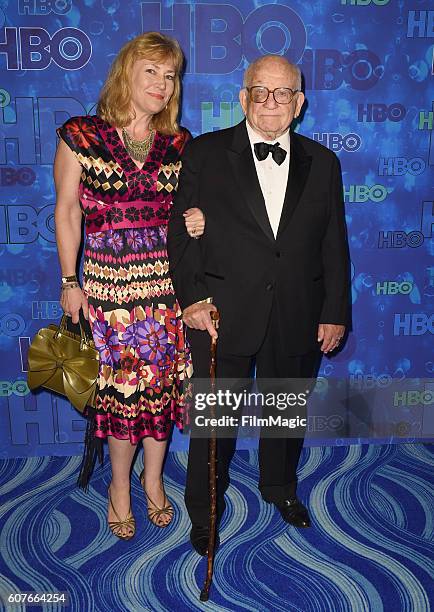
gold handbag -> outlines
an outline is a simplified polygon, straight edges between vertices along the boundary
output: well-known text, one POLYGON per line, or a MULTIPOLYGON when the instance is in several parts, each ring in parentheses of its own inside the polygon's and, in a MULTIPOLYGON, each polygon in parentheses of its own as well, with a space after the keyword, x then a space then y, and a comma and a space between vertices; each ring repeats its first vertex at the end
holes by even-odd
POLYGON ((51 324, 46 328, 40 329, 34 338, 29 349, 28 356, 29 369, 27 378, 30 389, 42 387, 65 396, 82 413, 87 405, 93 406, 95 401, 96 384, 99 367, 99 354, 95 348, 93 340, 87 337, 80 321, 80 335, 67 330, 67 316, 63 315, 59 326, 51 324))

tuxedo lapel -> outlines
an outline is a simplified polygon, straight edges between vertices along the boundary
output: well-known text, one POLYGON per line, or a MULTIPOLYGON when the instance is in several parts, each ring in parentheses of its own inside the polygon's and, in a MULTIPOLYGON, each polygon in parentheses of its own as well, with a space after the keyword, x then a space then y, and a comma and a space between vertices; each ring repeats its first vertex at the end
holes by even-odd
POLYGON ((231 165, 242 196, 259 225, 266 235, 274 242, 275 240, 268 216, 263 195, 257 175, 251 147, 246 128, 245 121, 234 127, 233 138, 227 153, 228 158, 231 165))
POLYGON ((289 173, 285 195, 277 236, 277 240, 288 224, 298 204, 306 183, 310 170, 312 158, 307 155, 296 133, 291 133, 290 140, 290 162, 289 173))

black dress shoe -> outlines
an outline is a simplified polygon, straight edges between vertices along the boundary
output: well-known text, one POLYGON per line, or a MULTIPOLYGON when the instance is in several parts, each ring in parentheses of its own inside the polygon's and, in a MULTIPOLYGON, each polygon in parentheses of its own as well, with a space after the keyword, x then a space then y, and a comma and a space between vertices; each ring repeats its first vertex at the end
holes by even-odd
MULTIPOLYGON (((209 530, 208 526, 199 526, 193 525, 190 532, 190 540, 193 547, 200 556, 206 556, 208 552, 208 548, 209 530)), ((215 550, 217 549, 220 543, 220 540, 217 529, 216 535, 215 546, 215 550)))
POLYGON ((310 518, 306 507, 296 498, 285 500, 282 504, 275 504, 280 513, 284 521, 298 528, 306 528, 311 526, 310 518))

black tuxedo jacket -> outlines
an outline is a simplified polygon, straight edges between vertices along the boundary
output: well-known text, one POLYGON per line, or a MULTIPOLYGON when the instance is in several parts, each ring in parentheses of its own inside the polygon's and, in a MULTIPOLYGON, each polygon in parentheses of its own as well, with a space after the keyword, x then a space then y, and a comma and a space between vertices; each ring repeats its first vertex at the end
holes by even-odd
POLYGON ((317 330, 319 322, 348 325, 349 315, 349 264, 340 167, 338 159, 331 151, 312 140, 294 133, 290 137, 290 167, 284 203, 277 238, 273 235, 256 171, 246 125, 244 121, 235 127, 202 135, 188 144, 182 158, 183 164, 168 229, 168 246, 171 275, 177 297, 182 308, 211 296, 221 315, 219 331, 219 351, 236 355, 255 355, 263 341, 273 304, 277 311, 281 336, 289 355, 303 354, 317 347, 317 330), (206 217, 205 234, 198 240, 190 238, 186 232, 182 213, 191 206, 200 206, 206 217))

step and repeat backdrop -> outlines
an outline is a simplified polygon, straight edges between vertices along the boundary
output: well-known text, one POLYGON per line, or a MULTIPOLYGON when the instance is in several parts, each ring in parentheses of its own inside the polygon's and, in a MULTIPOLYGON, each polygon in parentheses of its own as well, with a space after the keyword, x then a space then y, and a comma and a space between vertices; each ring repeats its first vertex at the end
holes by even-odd
MULTIPOLYGON (((71 116, 92 113, 110 64, 123 43, 144 31, 157 30, 178 38, 188 62, 183 87, 182 122, 194 135, 231 126, 243 119, 237 97, 246 65, 263 53, 280 53, 299 65, 304 75, 307 104, 297 131, 334 150, 341 159, 352 264, 353 328, 342 351, 322 361, 322 379, 345 378, 352 389, 376 390, 401 379, 400 391, 388 411, 387 436, 418 433, 429 437, 433 430, 434 386, 428 382, 416 392, 409 381, 433 378, 434 284, 433 240, 434 92, 433 83, 434 9, 430 0, 330 0, 277 2, 246 0, 224 2, 109 0, 0 0, 0 356, 0 457, 81 453, 85 422, 66 400, 45 392, 32 395, 26 385, 27 353, 31 338, 39 328, 60 318, 59 273, 54 234, 55 195, 52 177, 52 165, 57 143, 55 129, 71 116)), ((186 438, 175 433, 172 449, 186 448, 186 438)))

